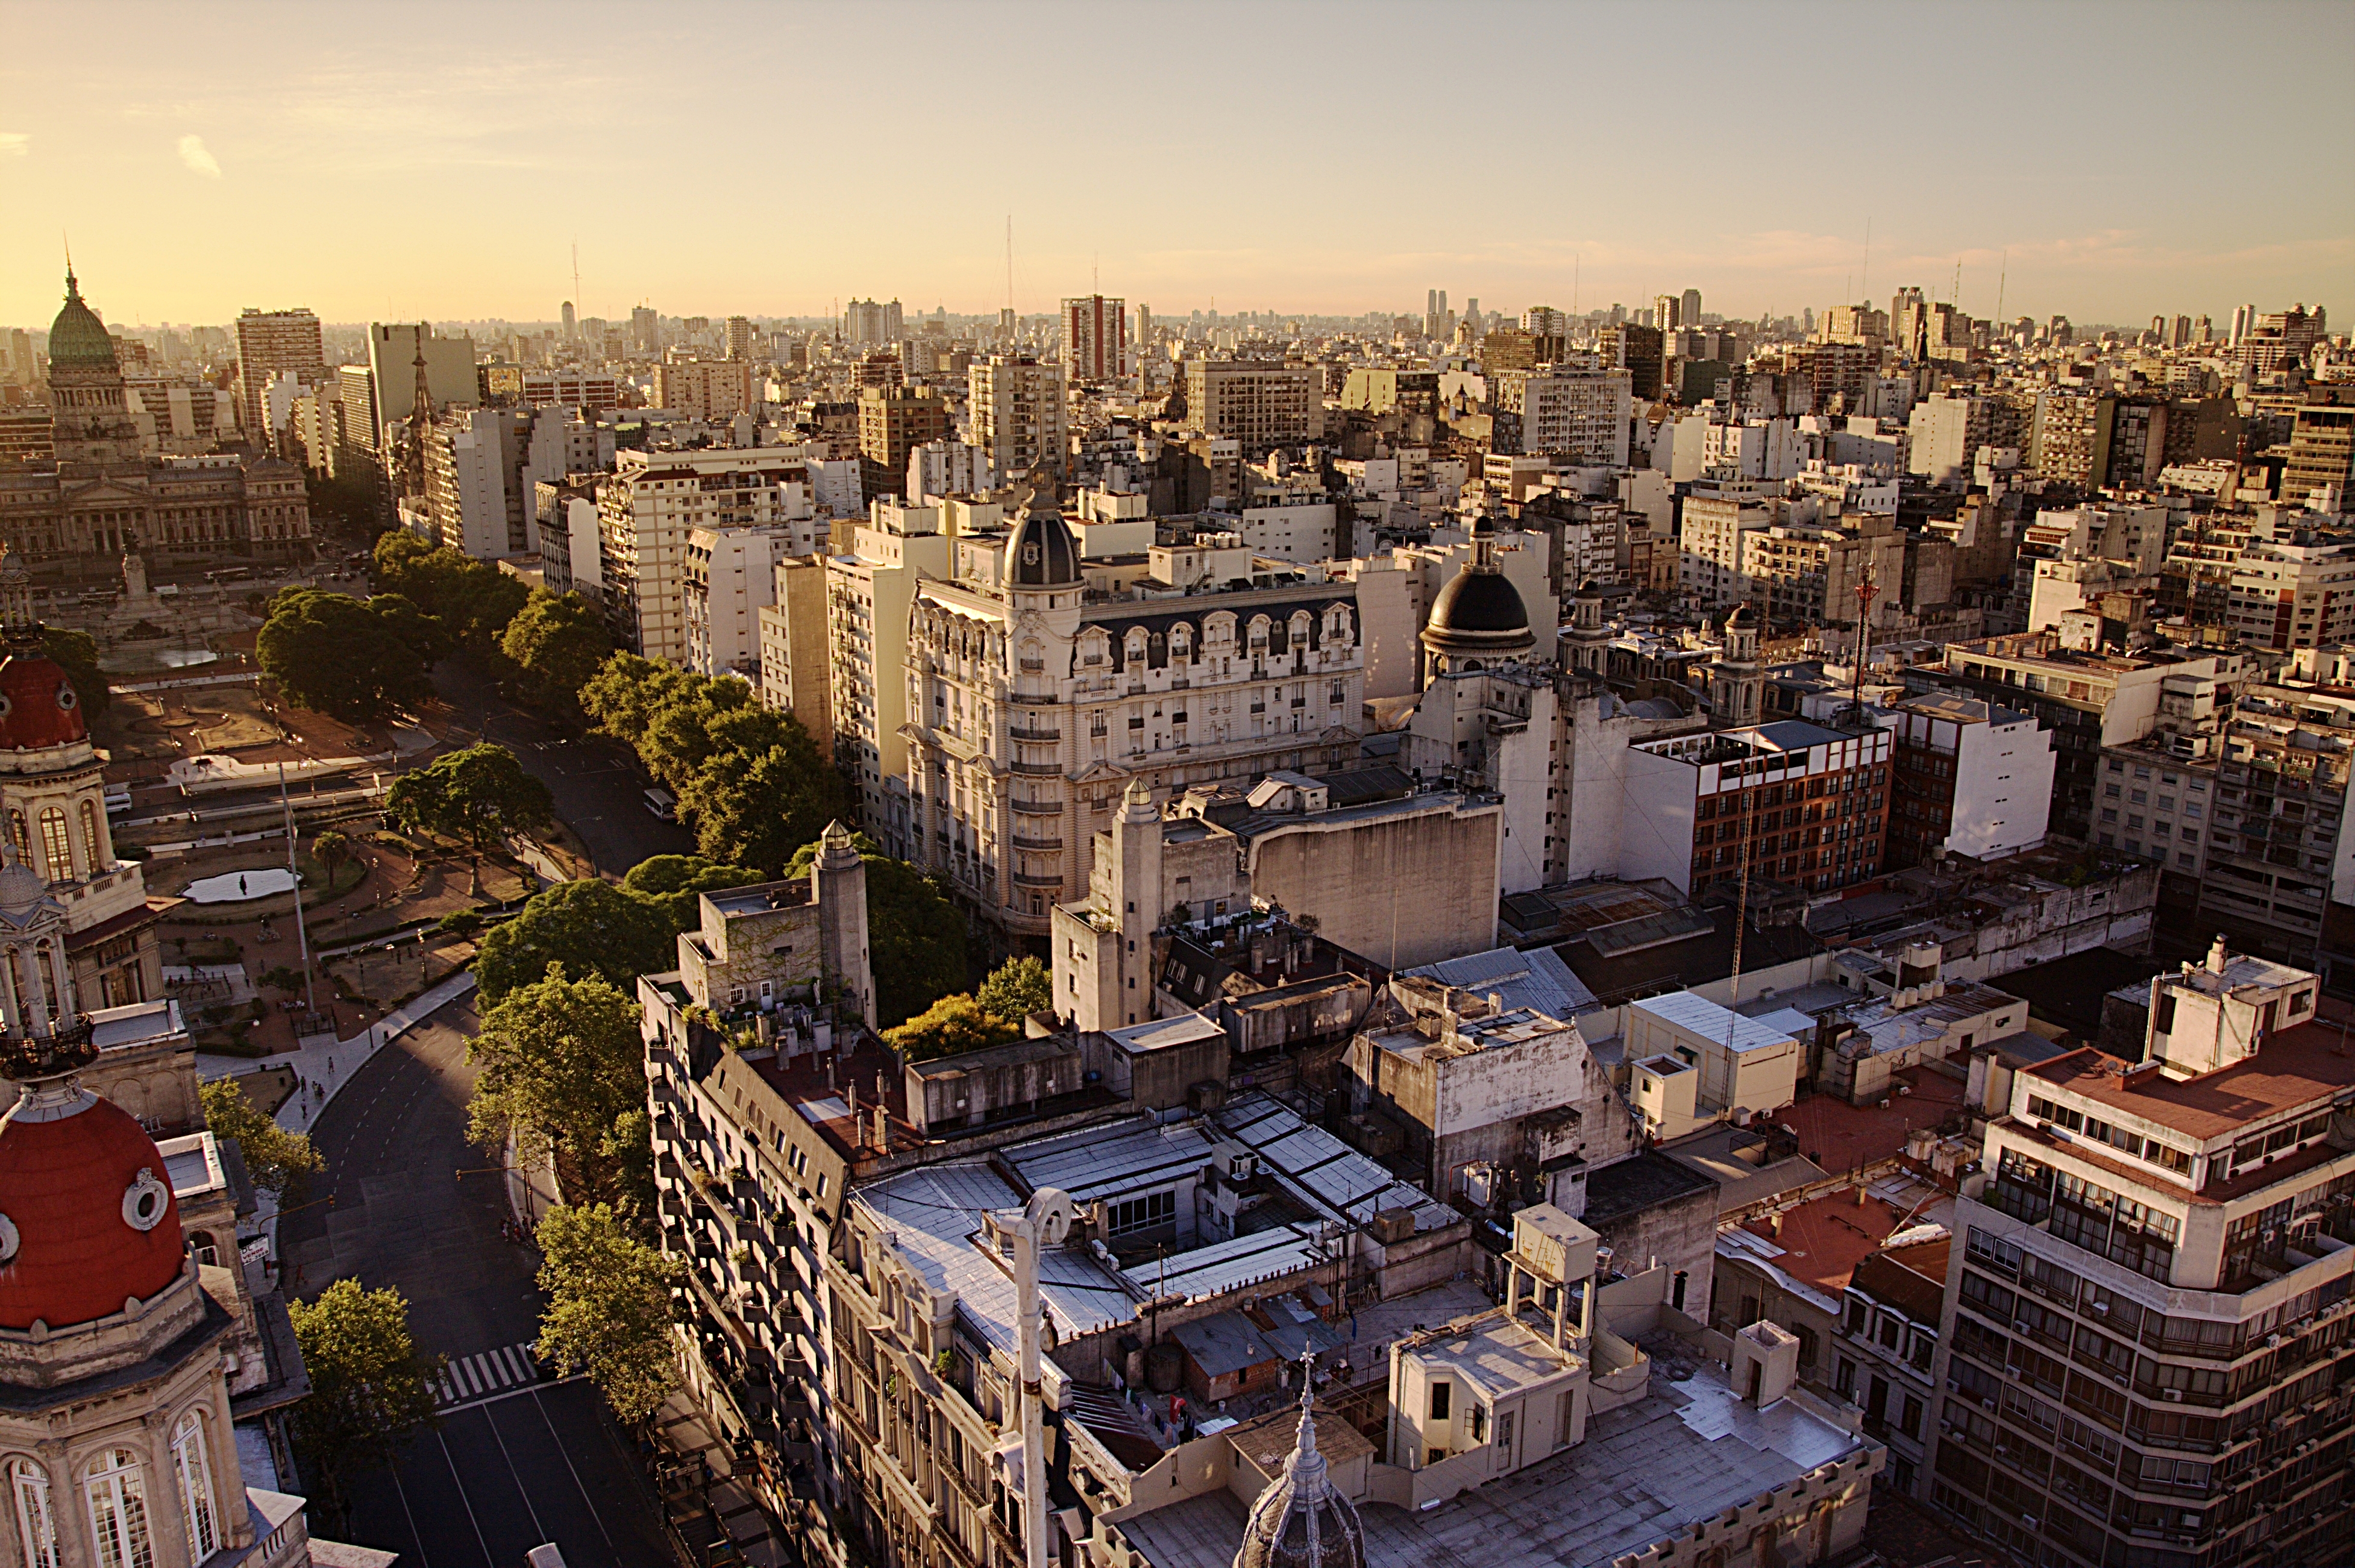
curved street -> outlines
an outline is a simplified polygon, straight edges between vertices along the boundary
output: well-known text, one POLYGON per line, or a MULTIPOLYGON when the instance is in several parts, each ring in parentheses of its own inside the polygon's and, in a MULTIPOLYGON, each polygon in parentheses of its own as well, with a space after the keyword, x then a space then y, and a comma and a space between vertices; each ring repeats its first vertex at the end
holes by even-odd
POLYGON ((520 1568, 532 1546, 554 1541, 570 1568, 655 1568, 673 1563, 651 1491, 623 1435, 584 1380, 547 1380, 528 1357, 542 1301, 533 1281, 537 1254, 502 1236, 505 1178, 465 1137, 466 1105, 474 1075, 464 1051, 476 1019, 472 1000, 449 1006, 378 1052, 322 1113, 312 1135, 326 1164, 305 1206, 282 1220, 281 1244, 291 1294, 308 1298, 339 1276, 401 1291, 419 1349, 447 1363, 437 1424, 414 1435, 393 1467, 350 1477, 351 1520, 321 1531, 400 1553, 403 1568, 520 1568))

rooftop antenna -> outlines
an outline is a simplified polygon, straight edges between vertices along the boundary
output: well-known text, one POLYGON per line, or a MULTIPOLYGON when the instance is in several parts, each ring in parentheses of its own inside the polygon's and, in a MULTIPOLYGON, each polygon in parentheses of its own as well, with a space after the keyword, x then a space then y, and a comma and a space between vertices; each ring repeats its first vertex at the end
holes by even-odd
POLYGON ((1959 294, 1960 282, 1963 267, 1962 258, 1958 256, 1955 265, 1953 283, 1953 287, 1949 303, 1959 311, 1959 294))
POLYGON ((576 320, 579 315, 585 315, 585 304, 581 299, 578 261, 578 246, 576 238, 571 246, 572 276, 574 284, 573 295, 576 310, 576 320))
POLYGON ((2003 320, 2003 307, 2006 285, 2008 282, 2008 247, 2003 250, 1999 271, 1998 302, 1994 319, 1999 327, 2003 320))
POLYGON ((1580 273, 1581 257, 1574 252, 1573 261, 1573 303, 1572 316, 1577 315, 1580 294, 1580 273))
POLYGON ((1872 219, 1869 213, 1865 237, 1863 257, 1859 280, 1859 300, 1869 300, 1869 278, 1870 256, 1872 219))
POLYGON ((1009 311, 1014 308, 1015 303, 1012 227, 1010 211, 1006 219, 1007 304, 1009 311))

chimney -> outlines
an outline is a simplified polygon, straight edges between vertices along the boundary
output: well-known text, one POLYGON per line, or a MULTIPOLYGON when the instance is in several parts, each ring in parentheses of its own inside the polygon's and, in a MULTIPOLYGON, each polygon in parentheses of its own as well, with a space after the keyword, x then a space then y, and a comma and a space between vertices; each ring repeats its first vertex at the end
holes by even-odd
POLYGON ((2224 972, 2227 957, 2226 937, 2220 933, 2214 939, 2209 953, 2206 965, 2209 973, 2220 976, 2224 972))

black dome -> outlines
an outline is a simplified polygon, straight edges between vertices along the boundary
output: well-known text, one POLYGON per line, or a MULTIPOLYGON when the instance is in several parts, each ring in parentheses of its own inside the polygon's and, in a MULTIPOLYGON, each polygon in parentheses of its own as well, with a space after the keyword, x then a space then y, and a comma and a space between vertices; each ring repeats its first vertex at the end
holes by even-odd
POLYGON ((1535 641, 1522 599, 1510 582, 1494 567, 1467 566, 1447 583, 1437 597, 1423 635, 1424 645, 1438 653, 1467 655, 1517 653, 1532 648, 1535 641))
POLYGON ((1050 587, 1074 585, 1080 581, 1080 552, 1076 539, 1058 509, 1050 503, 1028 506, 1008 537, 1007 575, 1010 585, 1028 587, 1050 587))
POLYGON ((1750 603, 1745 602, 1733 609, 1728 615, 1724 624, 1726 629, 1747 629, 1755 627, 1758 623, 1758 617, 1750 603))

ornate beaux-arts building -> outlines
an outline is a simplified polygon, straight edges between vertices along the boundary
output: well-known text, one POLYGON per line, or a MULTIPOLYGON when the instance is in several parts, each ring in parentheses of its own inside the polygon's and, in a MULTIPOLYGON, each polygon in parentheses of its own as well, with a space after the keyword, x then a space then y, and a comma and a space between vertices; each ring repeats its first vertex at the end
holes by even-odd
POLYGON ((169 580, 239 565, 303 563, 311 558, 311 525, 302 469, 278 458, 234 453, 174 458, 144 457, 113 341, 69 272, 65 302, 49 332, 49 374, 53 457, 0 464, 0 539, 43 584, 83 587, 117 580, 123 554, 137 548, 156 579, 169 580))

